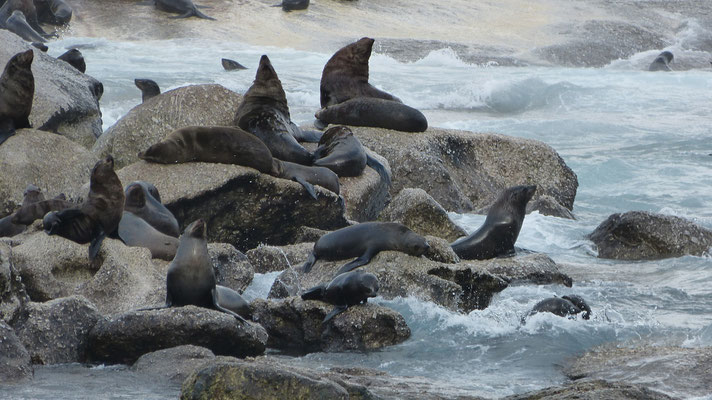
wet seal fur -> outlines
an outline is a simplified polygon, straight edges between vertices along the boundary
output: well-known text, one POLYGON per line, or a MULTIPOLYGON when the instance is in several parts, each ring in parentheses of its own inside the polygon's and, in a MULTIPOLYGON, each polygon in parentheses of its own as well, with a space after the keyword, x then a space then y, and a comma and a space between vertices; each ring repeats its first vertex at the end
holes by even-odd
POLYGON ((84 74, 86 71, 86 64, 83 56, 81 52, 77 49, 73 48, 62 54, 56 59, 62 60, 66 62, 84 74))
POLYGON ((577 314, 581 313, 582 318, 586 320, 590 319, 591 310, 590 308, 583 298, 577 295, 568 295, 566 296, 550 298, 538 302, 526 316, 522 318, 522 323, 525 323, 526 318, 540 312, 547 312, 552 313, 558 316, 571 318, 577 314))
POLYGON ((8 61, 0 78, 0 145, 11 136, 14 134, 16 129, 31 127, 29 120, 29 116, 31 112, 35 88, 34 79, 31 69, 34 54, 32 50, 27 51, 16 54, 8 61))
POLYGON ((669 51, 662 51, 649 66, 648 71, 672 71, 669 65, 673 60, 674 58, 673 54, 669 51))
POLYGON ((534 194, 537 186, 516 186, 505 189, 490 208, 484 223, 479 229, 465 238, 461 238, 451 244, 452 248, 461 259, 474 259, 481 260, 514 254, 514 247, 525 216, 527 204, 534 194))
POLYGON ((427 118, 418 110, 402 103, 378 98, 358 97, 333 105, 321 109, 315 113, 315 117, 323 124, 343 124, 353 126, 375 127, 408 132, 424 132, 428 126, 427 118))
POLYGON ((89 194, 86 200, 77 208, 71 208, 47 214, 43 220, 44 230, 50 235, 58 235, 81 244, 90 243, 89 250, 89 259, 93 261, 98 253, 104 238, 115 233, 122 217, 125 199, 123 188, 119 179, 114 170, 114 161, 111 155, 95 163, 91 173, 89 194))
POLYGON ((211 20, 216 20, 215 18, 207 16, 198 10, 196 5, 190 0, 154 0, 155 7, 159 10, 171 13, 182 14, 178 16, 170 17, 171 19, 188 18, 194 16, 204 19, 211 20))
POLYGON ((356 257, 356 259, 346 264, 339 269, 336 275, 351 271, 356 268, 369 263, 374 256, 380 252, 390 250, 403 252, 410 255, 417 256, 423 255, 430 247, 425 238, 409 229, 403 224, 391 222, 364 222, 337 230, 323 235, 316 243, 307 261, 303 264, 302 269, 304 273, 308 273, 318 259, 333 260, 341 260, 356 257))
POLYGON ((379 283, 377 277, 370 273, 358 270, 341 274, 337 276, 329 283, 316 286, 305 291, 300 297, 304 300, 320 300, 337 306, 330 313, 325 316, 323 323, 328 321, 348 308, 361 303, 366 304, 368 299, 377 296, 379 288, 379 283))
POLYGON ((243 70, 248 69, 236 61, 230 59, 222 58, 221 63, 224 69, 228 71, 235 70, 243 70))
POLYGON ((11 15, 4 23, 6 29, 16 34, 25 40, 31 42, 36 42, 45 43, 47 40, 30 26, 23 12, 19 10, 14 10, 11 15))
POLYGON ((136 181, 127 185, 124 190, 125 196, 124 210, 133 214, 147 222, 151 226, 163 234, 177 238, 180 236, 179 224, 175 217, 160 201, 160 196, 156 187, 152 184, 142 181, 136 181))
POLYGON ((158 85, 155 81, 148 79, 134 79, 135 86, 141 90, 142 94, 142 103, 144 103, 149 99, 159 95, 160 93, 160 89, 158 85))

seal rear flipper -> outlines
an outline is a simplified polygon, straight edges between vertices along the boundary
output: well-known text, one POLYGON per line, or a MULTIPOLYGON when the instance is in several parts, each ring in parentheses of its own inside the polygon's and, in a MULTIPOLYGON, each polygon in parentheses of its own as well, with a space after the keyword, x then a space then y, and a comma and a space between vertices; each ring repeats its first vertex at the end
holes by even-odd
POLYGON ((317 200, 317 196, 313 185, 302 178, 300 177, 293 177, 292 179, 302 185, 310 196, 315 200, 317 200))
POLYGON ((243 317, 236 313, 223 307, 219 304, 217 290, 215 287, 211 290, 212 298, 213 306, 214 306, 216 310, 220 311, 233 316, 239 321, 243 323, 247 322, 243 317))
POLYGON ((326 323, 327 322, 337 315, 347 310, 348 306, 346 305, 341 305, 337 306, 328 314, 326 316, 322 322, 322 323, 326 323))
POLYGON ((367 253, 346 264, 339 269, 335 275, 336 276, 344 273, 349 272, 361 266, 368 264, 371 260, 373 256, 372 252, 367 252, 367 253))
POLYGON ((389 188, 392 186, 391 180, 391 176, 385 167, 381 162, 367 154, 367 165, 376 171, 381 177, 383 181, 385 181, 389 188))
POLYGON ((9 124, 5 123, 4 123, 0 125, 0 145, 9 138, 15 134, 15 130, 11 120, 10 119, 9 124))
POLYGON ((92 239, 88 250, 89 260, 92 261, 96 258, 101 247, 101 245, 105 237, 108 235, 102 230, 99 234, 92 239))
POLYGON ((302 269, 303 273, 308 273, 316 262, 316 256, 314 252, 312 251, 309 256, 307 261, 303 264, 302 269))
POLYGON ((311 288, 305 291, 301 296, 302 300, 322 300, 324 296, 324 292, 326 287, 325 283, 311 288))

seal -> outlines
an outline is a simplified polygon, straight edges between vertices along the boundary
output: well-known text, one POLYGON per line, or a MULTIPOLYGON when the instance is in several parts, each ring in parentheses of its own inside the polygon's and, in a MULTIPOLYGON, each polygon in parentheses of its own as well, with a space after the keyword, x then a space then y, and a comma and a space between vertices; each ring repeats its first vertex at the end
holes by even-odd
POLYGON ((649 66, 648 71, 672 71, 669 65, 673 60, 674 58, 673 54, 669 51, 662 51, 649 66))
POLYGON ((328 168, 341 177, 351 177, 360 176, 367 165, 377 171, 383 180, 390 186, 391 184, 391 177, 384 165, 374 158, 369 155, 361 143, 354 135, 350 128, 343 126, 335 126, 327 130, 322 136, 319 142, 319 146, 314 153, 315 160, 314 165, 328 168))
POLYGON ((23 206, 13 214, 12 222, 16 224, 21 224, 28 225, 32 224, 35 220, 43 218, 48 212, 55 211, 59 211, 70 208, 75 207, 75 203, 66 200, 65 194, 61 194, 52 199, 46 200, 40 200, 23 206))
POLYGON ((230 288, 220 285, 216 285, 217 298, 218 298, 217 302, 220 306, 233 312, 245 318, 249 318, 251 313, 249 304, 238 292, 230 288))
POLYGON ((475 259, 479 260, 488 259, 500 256, 510 255, 514 254, 514 247, 524 219, 526 206, 536 190, 536 185, 530 186, 516 186, 505 189, 490 208, 484 223, 477 231, 452 243, 451 247, 461 259, 475 259))
POLYGON ((342 124, 354 126, 361 126, 382 128, 408 132, 424 132, 428 126, 427 118, 418 110, 400 102, 375 98, 361 97, 348 100, 341 103, 325 107, 316 112, 315 116, 322 124, 342 124))
POLYGON ((19 10, 14 10, 11 15, 4 23, 6 29, 16 34, 25 40, 31 42, 37 42, 42 43, 46 42, 45 38, 43 37, 30 26, 26 19, 24 14, 19 10))
POLYGON ((522 318, 522 323, 524 323, 526 318, 537 313, 544 312, 548 312, 563 317, 571 317, 582 312, 582 318, 586 320, 590 319, 591 310, 590 308, 583 298, 577 295, 568 295, 560 298, 556 297, 546 299, 538 302, 526 316, 522 318))
POLYGON ((340 186, 338 176, 328 168, 316 166, 306 166, 294 163, 274 159, 274 166, 271 175, 280 178, 293 180, 301 184, 312 198, 316 200, 317 196, 315 191, 312 185, 318 185, 337 194, 340 194, 340 186))
POLYGON ((389 222, 365 222, 350 226, 325 234, 316 242, 310 256, 301 269, 307 274, 318 259, 339 260, 355 257, 357 258, 341 267, 336 275, 348 272, 370 262, 373 257, 381 251, 393 250, 403 252, 410 255, 419 256, 423 255, 430 247, 425 238, 409 229, 404 224, 389 222))
POLYGON ((264 54, 260 60, 259 66, 253 84, 244 95, 243 100, 236 112, 234 124, 242 129, 253 134, 265 143, 275 158, 304 165, 312 165, 313 155, 298 143, 297 139, 306 135, 291 121, 286 96, 281 83, 268 57, 264 54))
POLYGON ((234 70, 241 70, 248 69, 236 61, 230 59, 222 58, 221 63, 224 69, 229 71, 234 70))
POLYGON ((98 253, 102 242, 105 237, 112 234, 117 230, 119 223, 122 218, 125 199, 123 188, 119 179, 114 170, 114 159, 110 155, 96 163, 91 172, 89 193, 87 199, 78 207, 50 213, 44 217, 43 224, 45 231, 50 235, 55 234, 76 242, 80 244, 90 243, 89 250, 89 259, 93 261, 98 253))
POLYGON ((194 3, 190 0, 155 0, 155 7, 159 10, 171 13, 177 13, 182 15, 169 18, 175 19, 182 18, 188 18, 194 16, 204 19, 213 20, 217 20, 214 18, 206 15, 199 11, 194 3))
POLYGON ((147 182, 140 181, 136 181, 128 184, 124 190, 124 195, 127 199, 124 203, 124 211, 127 211, 142 219, 163 234, 176 238, 180 235, 180 231, 176 217, 150 192, 154 191, 158 196, 158 189, 153 185, 147 182))
POLYGON ((282 0, 282 3, 273 5, 272 7, 282 7, 283 11, 304 10, 308 8, 309 4, 309 0, 282 0))
POLYGON ((134 81, 137 88, 141 89, 142 95, 142 103, 145 103, 147 100, 160 94, 160 89, 158 85, 155 81, 148 79, 135 79, 134 81))
POLYGON ((369 298, 377 296, 379 288, 379 283, 376 275, 358 270, 341 274, 337 276, 328 284, 322 284, 309 289, 300 296, 304 300, 320 300, 337 306, 324 318, 323 323, 328 321, 348 308, 361 303, 365 304, 369 298))
POLYGON ((86 64, 83 56, 81 52, 77 49, 73 48, 64 53, 57 58, 66 62, 72 66, 76 69, 85 74, 86 68, 86 64))
POLYGON ((7 0, 0 8, 0 28, 4 27, 3 23, 11 16, 13 12, 17 10, 21 11, 30 27, 35 31, 41 35, 47 35, 47 33, 43 30, 38 21, 37 9, 34 4, 33 0, 7 0))
MULTIPOLYGON (((19 210, 13 214, 0 218, 0 237, 11 237, 24 232, 28 224, 15 221, 15 216, 19 210)), ((24 207, 27 207, 39 201, 44 200, 44 196, 41 191, 37 186, 31 184, 28 185, 23 194, 23 201, 20 210, 24 207)))
POLYGON ((142 218, 128 211, 124 211, 118 226, 118 236, 128 247, 143 247, 149 249, 153 258, 157 258, 169 261, 173 259, 176 254, 179 242, 177 237, 167 235, 159 231, 142 218))
POLYGON ((31 66, 34 56, 32 49, 16 54, 8 61, 0 78, 0 145, 14 134, 16 129, 25 128, 30 128, 29 117, 32 107, 35 86, 31 66))
POLYGON ((63 0, 34 0, 37 11, 38 21, 43 23, 55 25, 65 25, 69 23, 71 19, 73 11, 71 7, 63 0))

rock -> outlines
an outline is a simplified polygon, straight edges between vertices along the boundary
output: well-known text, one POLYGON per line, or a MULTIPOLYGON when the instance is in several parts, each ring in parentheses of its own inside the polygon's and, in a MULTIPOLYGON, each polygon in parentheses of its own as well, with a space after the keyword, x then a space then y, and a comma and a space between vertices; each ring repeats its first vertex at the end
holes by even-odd
POLYGON ((571 277, 560 271, 558 265, 549 257, 543 253, 523 252, 519 251, 515 257, 505 257, 479 261, 468 261, 463 264, 467 265, 476 266, 501 277, 510 284, 535 284, 539 285, 558 284, 571 287, 573 282, 571 277))
POLYGON ((0 322, 10 323, 16 319, 23 308, 30 301, 20 277, 18 273, 11 262, 11 257, 12 249, 7 243, 0 243, 0 322))
POLYGON ((327 190, 317 187, 318 200, 313 200, 299 183, 262 174, 253 169, 236 165, 201 163, 192 163, 165 165, 141 161, 117 171, 122 183, 137 180, 163 183, 160 189, 163 202, 181 224, 181 228, 201 217, 208 223, 208 242, 230 243, 242 252, 264 243, 280 245, 288 243, 302 225, 323 229, 333 230, 347 225, 343 203, 337 195, 327 190))
POLYGON ((673 398, 666 395, 649 389, 640 385, 634 385, 622 382, 609 382, 601 380, 577 382, 564 386, 548 388, 523 394, 507 397, 501 400, 597 400, 601 399, 612 400, 627 400, 631 399, 642 400, 672 400, 673 398))
POLYGON ((25 188, 31 183, 41 188, 43 192, 53 195, 68 191, 68 189, 89 181, 90 173, 97 159, 92 153, 68 139, 53 133, 28 129, 20 129, 0 147, 0 212, 0 216, 8 215, 21 206, 25 188))
POLYGON ((577 359, 565 368, 564 373, 573 379, 603 379, 614 381, 642 384, 652 389, 674 394, 679 397, 688 398, 708 396, 712 391, 712 382, 709 378, 711 370, 710 366, 712 361, 712 347, 688 348, 669 346, 662 346, 642 345, 630 348, 619 348, 608 345, 604 345, 593 349, 577 359))
POLYGON ((424 236, 429 235, 436 236, 447 240, 451 242, 455 241, 458 237, 466 236, 465 230, 455 224, 449 217, 445 209, 439 204, 427 193, 422 189, 404 188, 379 215, 378 220, 386 222, 398 222, 405 225, 415 232, 424 236))
POLYGON ((425 236, 425 237, 430 247, 423 256, 433 261, 451 264, 455 264, 461 261, 459 257, 452 248, 449 241, 439 237, 431 236, 425 236))
POLYGON ((631 211, 621 214, 612 214, 593 231, 588 237, 598 246, 598 257, 603 258, 630 260, 644 260, 659 259, 689 255, 700 256, 707 252, 712 244, 712 231, 701 227, 694 223, 682 218, 639 211, 631 211))
POLYGON ((216 277, 216 283, 220 285, 228 287, 240 293, 246 289, 252 281, 255 271, 246 255, 235 249, 232 245, 224 243, 208 243, 208 251, 212 265, 213 264, 216 277))
MULTIPOLYGON (((569 219, 575 219, 573 213, 555 200, 554 198, 548 195, 543 195, 527 203, 526 213, 530 213, 534 211, 539 211, 539 213, 543 215, 552 216, 569 219)), ((486 210, 485 212, 478 212, 481 214, 487 214, 486 210)))
MULTIPOLYGON (((12 56, 28 49, 33 49, 34 57, 32 68, 35 84, 32 109, 29 119, 32 127, 59 133, 66 138, 86 148, 90 148, 103 131, 99 101, 103 92, 103 85, 95 79, 78 71, 67 63, 43 53, 9 31, 0 30, 0 43, 4 43, 0 50, 0 64, 3 68, 12 56)), ((57 171, 64 171, 59 167, 57 171)), ((61 153, 67 155, 72 153, 61 153)))
POLYGON ((215 354, 239 357, 254 356, 264 353, 268 333, 261 326, 250 322, 241 323, 234 317, 218 311, 192 306, 145 311, 136 311, 114 316, 107 320, 98 322, 90 333, 90 352, 93 360, 103 362, 132 364, 143 354, 163 349, 189 344, 208 348, 215 354))
POLYGON ((212 84, 185 86, 165 92, 135 107, 106 131, 95 144, 92 150, 99 158, 110 154, 114 156, 116 169, 122 168, 139 160, 137 154, 163 139, 174 130, 189 126, 231 126, 235 111, 243 97, 220 85, 212 84))
MULTIPOLYGON (((363 222, 375 220, 379 214, 384 208, 390 199, 389 188, 376 171, 367 166, 359 177, 340 177, 339 180, 341 188, 340 192, 346 203, 346 218, 354 221, 363 222)), ((390 166, 385 158, 371 151, 368 153, 382 163, 387 171, 391 172, 390 166)))
POLYGON ((87 344, 89 331, 98 321, 104 319, 94 306, 82 296, 73 296, 54 300, 44 303, 29 303, 23 311, 22 315, 14 325, 15 332, 30 354, 33 364, 56 364, 61 363, 84 362, 88 361, 87 344))
POLYGON ((368 351, 400 343, 410 338, 410 331, 403 317, 391 309, 371 304, 353 306, 323 325, 322 320, 335 306, 319 301, 304 301, 297 297, 291 297, 279 301, 256 299, 251 304, 253 320, 263 326, 269 334, 268 347, 287 351, 306 352, 339 352, 351 350, 368 351))
POLYGON ((183 345, 144 354, 132 365, 131 369, 139 374, 152 376, 165 381, 171 381, 177 383, 181 383, 194 371, 216 358, 212 351, 206 348, 192 345, 183 345))
POLYGON ((20 341, 11 327, 4 322, 0 320, 0 380, 5 384, 18 382, 33 378, 33 370, 29 354, 20 341))
POLYGON ((256 248, 247 251, 247 256, 254 267, 256 273, 264 273, 277 271, 281 271, 292 268, 299 268, 306 261, 308 256, 313 249, 314 243, 307 242, 294 245, 280 246, 272 246, 262 245, 256 248))
POLYGON ((293 239, 292 243, 297 244, 307 242, 315 243, 320 237, 329 232, 329 231, 308 227, 301 227, 293 239))

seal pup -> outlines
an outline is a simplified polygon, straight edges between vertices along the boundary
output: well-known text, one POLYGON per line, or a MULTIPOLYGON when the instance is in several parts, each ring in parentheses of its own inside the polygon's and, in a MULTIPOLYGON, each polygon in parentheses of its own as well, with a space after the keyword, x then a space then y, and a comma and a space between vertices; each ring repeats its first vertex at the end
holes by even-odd
POLYGON ((15 10, 5 22, 5 28, 21 37, 23 39, 29 42, 36 42, 45 43, 46 39, 43 37, 30 26, 26 19, 24 14, 19 10, 15 10))
POLYGON ((31 70, 31 66, 34 56, 32 49, 14 55, 8 62, 0 78, 0 145, 14 134, 16 129, 27 128, 31 126, 28 118, 31 112, 35 88, 33 75, 31 70))
POLYGON ((44 217, 43 224, 45 232, 50 235, 55 234, 76 242, 80 244, 90 243, 89 250, 89 259, 93 261, 97 255, 104 238, 108 235, 112 235, 117 229, 122 216, 125 199, 123 188, 119 179, 114 170, 114 159, 110 155, 96 163, 91 172, 89 193, 87 199, 78 207, 50 213, 44 217))
POLYGON ((171 13, 177 13, 182 15, 171 17, 172 19, 185 18, 195 16, 203 19, 216 20, 215 18, 206 15, 199 11, 194 3, 190 0, 155 0, 155 7, 159 10, 171 13))
POLYGON ((40 200, 23 206, 13 214, 12 221, 13 223, 18 224, 30 225, 36 220, 43 218, 48 212, 55 211, 59 211, 76 206, 74 202, 67 201, 66 196, 62 193, 52 199, 46 200, 40 200))
POLYGON ((81 52, 77 49, 73 48, 62 54, 57 59, 65 61, 76 69, 85 74, 86 68, 86 64, 83 56, 81 52))
POLYGON ((400 102, 378 98, 358 97, 333 105, 325 107, 316 112, 315 116, 322 127, 331 124, 342 124, 356 126, 376 127, 407 132, 424 132, 428 126, 427 118, 418 110, 400 102))
POLYGON ((311 288, 305 291, 300 297, 304 300, 320 300, 337 306, 323 319, 322 323, 327 322, 334 317, 347 309, 347 308, 361 303, 366 304, 368 299, 377 296, 379 288, 379 283, 376 275, 358 270, 341 274, 337 276, 328 284, 322 284, 311 288))
POLYGON ((286 12, 296 10, 304 10, 308 8, 309 4, 309 0, 282 0, 282 3, 273 5, 272 7, 282 7, 282 10, 286 12))
POLYGON ((649 66, 648 71, 672 71, 669 65, 673 60, 674 58, 673 54, 669 51, 662 51, 649 66))
POLYGON ((175 257, 179 242, 177 237, 167 235, 159 231, 142 218, 128 211, 124 211, 118 226, 118 238, 125 244, 130 247, 144 247, 150 250, 152 258, 157 258, 170 261, 175 257))
POLYGON ((590 319, 591 310, 590 308, 583 298, 577 295, 568 295, 566 296, 549 298, 538 302, 526 316, 522 318, 522 323, 525 323, 525 319, 530 316, 542 312, 548 312, 563 317, 572 317, 577 314, 581 313, 582 318, 586 320, 590 319))
POLYGON ((177 238, 180 236, 180 232, 178 222, 175 217, 160 201, 160 195, 158 199, 151 193, 151 189, 158 193, 154 185, 141 181, 136 181, 127 185, 124 190, 125 198, 124 210, 133 214, 147 222, 151 226, 163 234, 177 238))
POLYGON ((224 69, 229 71, 234 70, 241 70, 248 69, 236 61, 230 59, 222 58, 221 63, 224 69))
POLYGON ((243 100, 236 112, 234 124, 242 129, 253 134, 265 143, 275 158, 304 165, 310 165, 313 161, 313 155, 298 143, 297 139, 306 135, 291 121, 286 96, 281 83, 268 57, 263 55, 260 61, 253 84, 244 95, 243 100))
POLYGON ((369 155, 361 143, 354 135, 350 128, 343 126, 335 126, 324 132, 314 153, 315 160, 314 165, 328 168, 333 171, 339 176, 344 177, 351 177, 360 176, 367 165, 374 169, 389 186, 391 185, 391 177, 384 165, 374 158, 369 155))
POLYGON ((338 275, 352 270, 370 262, 373 257, 381 251, 393 250, 416 256, 421 256, 428 250, 430 246, 424 237, 412 231, 403 224, 391 222, 365 222, 350 226, 325 234, 315 243, 312 251, 302 268, 305 273, 309 272, 318 259, 339 260, 355 257, 357 258, 341 267, 335 275, 338 275))
POLYGON ((466 237, 457 240, 450 246, 461 259, 474 259, 481 260, 514 254, 514 247, 524 219, 526 206, 536 190, 536 185, 530 186, 516 186, 505 189, 490 208, 484 223, 478 230, 466 237))
POLYGON ((141 90, 142 94, 142 103, 145 103, 147 100, 160 94, 160 89, 158 85, 155 81, 148 79, 134 79, 135 86, 141 90))
MULTIPOLYGON (((0 219, 0 237, 11 237, 24 232, 28 224, 15 221, 16 212, 0 219)), ((44 196, 39 188, 33 184, 29 184, 26 188, 23 194, 23 201, 20 210, 23 208, 40 201, 44 200, 44 196)))

